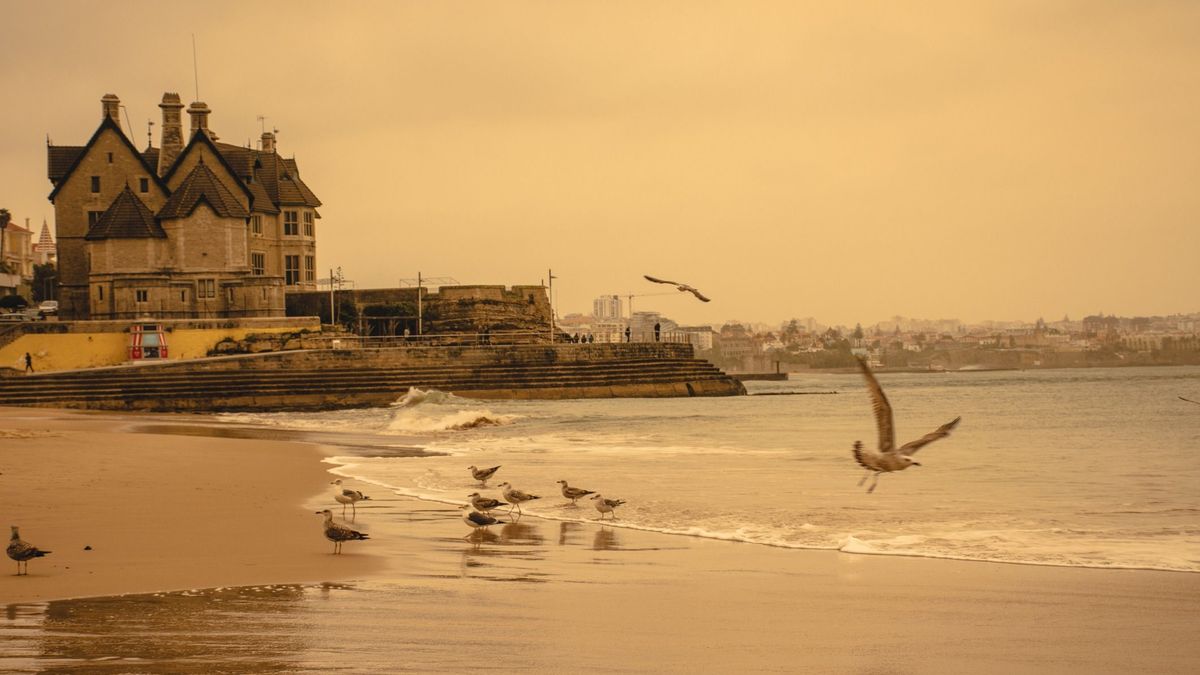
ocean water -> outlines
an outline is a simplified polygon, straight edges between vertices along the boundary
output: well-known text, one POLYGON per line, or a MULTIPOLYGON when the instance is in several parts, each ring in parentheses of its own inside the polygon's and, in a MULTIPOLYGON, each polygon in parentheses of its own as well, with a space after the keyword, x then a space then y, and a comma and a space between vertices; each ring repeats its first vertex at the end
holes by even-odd
POLYGON ((542 497, 523 506, 524 516, 565 522, 595 520, 599 515, 586 498, 574 506, 560 495, 557 479, 625 501, 613 526, 795 549, 831 549, 853 554, 898 555, 1046 565, 1200 571, 1200 406, 1180 401, 1179 396, 1200 400, 1200 367, 1147 368, 885 374, 879 378, 894 408, 898 444, 915 438, 960 415, 964 420, 950 437, 925 447, 916 455, 922 466, 883 476, 874 495, 857 485, 865 473, 850 456, 853 441, 876 444, 875 424, 861 376, 833 374, 794 375, 788 382, 748 382, 749 397, 548 401, 474 401, 439 392, 412 392, 388 408, 312 413, 232 414, 218 416, 222 423, 318 432, 326 441, 356 446, 355 453, 329 459, 334 474, 355 478, 408 497, 457 505, 475 490, 499 498, 499 481, 542 497), (502 466, 484 490, 470 477, 467 466, 502 466))

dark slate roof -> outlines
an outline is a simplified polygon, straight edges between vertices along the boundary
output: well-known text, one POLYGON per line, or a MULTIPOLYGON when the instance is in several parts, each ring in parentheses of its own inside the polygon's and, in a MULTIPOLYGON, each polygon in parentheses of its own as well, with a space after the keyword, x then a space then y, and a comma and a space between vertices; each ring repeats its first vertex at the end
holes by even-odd
POLYGON ((253 210, 276 214, 280 205, 301 205, 316 208, 322 203, 311 190, 300 178, 296 160, 282 158, 278 154, 216 142, 215 146, 233 170, 255 196, 253 210))
POLYGON ((166 238, 166 234, 151 211, 130 188, 127 184, 124 189, 90 229, 85 238, 89 240, 98 240, 120 238, 166 238))
POLYGON ((57 184, 84 151, 85 146, 48 146, 48 177, 52 182, 57 184))
POLYGON ((148 166, 157 169, 159 158, 160 148, 148 147, 142 152, 143 159, 148 166))
POLYGON ((201 201, 205 202, 220 216, 230 218, 248 218, 249 213, 228 188, 204 162, 202 156, 191 172, 171 195, 158 214, 159 219, 188 217, 201 201))
MULTIPOLYGON (((158 177, 156 167, 152 167, 147 164, 146 159, 123 132, 120 127, 112 118, 105 116, 88 142, 74 157, 67 168, 61 172, 60 176, 48 198, 52 202, 59 191, 76 168, 89 149, 97 140, 106 128, 113 130, 119 138, 140 162, 146 170, 152 180, 167 193, 165 182, 158 177)), ((68 146, 48 146, 48 167, 52 170, 55 165, 55 148, 68 146)))
POLYGON ((273 202, 270 196, 265 189, 261 182, 256 180, 247 184, 247 187, 253 195, 252 210, 272 214, 279 213, 279 209, 273 202))

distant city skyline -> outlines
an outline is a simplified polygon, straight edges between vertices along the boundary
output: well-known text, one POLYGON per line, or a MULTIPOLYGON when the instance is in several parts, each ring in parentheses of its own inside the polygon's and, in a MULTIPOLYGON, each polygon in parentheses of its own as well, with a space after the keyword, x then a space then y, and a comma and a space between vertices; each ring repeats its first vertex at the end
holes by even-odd
POLYGON ((355 3, 335 9, 322 4, 206 2, 202 13, 190 5, 131 2, 124 9, 68 0, 54 3, 6 3, 7 41, 0 82, 15 112, 0 130, 0 203, 19 222, 50 217, 44 144, 77 142, 95 130, 94 116, 78 114, 108 92, 121 97, 121 120, 140 149, 163 90, 208 103, 211 127, 225 142, 240 145, 278 128, 281 147, 295 149, 307 183, 321 196, 317 269, 341 268, 357 288, 394 287, 400 277, 451 275, 468 284, 538 284, 553 267, 559 308, 585 307, 598 295, 658 292, 643 274, 691 283, 714 300, 704 304, 681 294, 634 301, 690 324, 808 314, 842 326, 893 314, 1010 320, 1091 313, 1156 314, 1196 311, 1199 191, 1200 142, 1200 3, 1090 3, 927 2, 917 11, 906 5, 814 5, 786 2, 731 3, 355 3))

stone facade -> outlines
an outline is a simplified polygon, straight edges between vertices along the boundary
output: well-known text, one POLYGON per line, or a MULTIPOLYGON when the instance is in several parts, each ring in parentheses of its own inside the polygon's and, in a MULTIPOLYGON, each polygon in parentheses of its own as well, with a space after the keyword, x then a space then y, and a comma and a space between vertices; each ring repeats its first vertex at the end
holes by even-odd
POLYGON ((102 122, 86 146, 48 146, 48 163, 58 231, 60 317, 67 319, 250 317, 284 316, 284 290, 315 289, 317 198, 300 179, 297 163, 276 154, 274 133, 263 134, 262 150, 219 143, 208 125, 209 107, 198 101, 187 108, 192 127, 185 147, 181 116, 183 106, 177 94, 166 93, 162 102, 161 148, 137 149, 123 132, 118 119, 119 100, 111 94, 102 98, 102 122))

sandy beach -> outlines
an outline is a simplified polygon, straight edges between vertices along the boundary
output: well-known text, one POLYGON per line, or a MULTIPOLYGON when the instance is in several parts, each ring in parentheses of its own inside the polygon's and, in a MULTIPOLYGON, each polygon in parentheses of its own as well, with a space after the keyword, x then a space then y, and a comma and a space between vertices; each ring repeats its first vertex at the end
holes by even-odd
POLYGON ((375 537, 333 557, 312 510, 330 501, 325 450, 298 442, 128 432, 138 421, 122 416, 9 408, 0 411, 0 510, 27 540, 55 553, 31 563, 29 577, 14 577, 15 563, 0 578, 0 596, 8 611, 0 635, 0 670, 75 669, 91 672, 316 672, 339 668, 347 672, 453 672, 499 666, 545 672, 996 672, 1194 672, 1200 653, 1194 638, 1200 574, 1048 567, 801 551, 660 534, 604 525, 523 518, 469 539, 455 509, 358 486, 374 498, 359 510, 358 523, 375 537))

